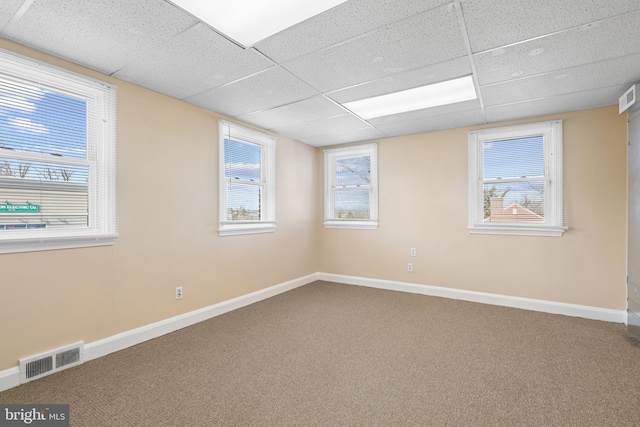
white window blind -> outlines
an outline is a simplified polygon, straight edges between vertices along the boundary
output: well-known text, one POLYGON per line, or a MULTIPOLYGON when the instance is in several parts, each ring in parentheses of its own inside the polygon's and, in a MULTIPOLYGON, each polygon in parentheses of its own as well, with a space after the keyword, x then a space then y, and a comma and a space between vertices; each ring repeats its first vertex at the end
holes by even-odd
POLYGON ((545 213, 545 190, 546 184, 545 175, 544 140, 543 135, 534 135, 525 137, 513 139, 483 142, 482 146, 483 168, 483 221, 492 222, 544 223, 545 213))
POLYGON ((334 217, 342 219, 370 219, 370 195, 372 187, 371 182, 371 157, 367 155, 363 156, 336 159, 335 170, 335 192, 334 217))
POLYGON ((111 244, 117 235, 115 189, 115 88, 101 83, 0 51, 0 252, 7 252, 111 244))
POLYGON ((275 190, 275 140, 268 135, 258 132, 221 120, 219 124, 220 128, 220 156, 221 160, 220 169, 222 173, 220 177, 220 218, 219 231, 222 236, 238 234, 260 233, 273 231, 275 227, 275 210, 274 206, 275 190))
POLYGON ((259 221, 261 217, 261 197, 264 193, 264 182, 261 170, 262 147, 259 145, 232 139, 225 139, 225 158, 224 162, 225 170, 225 178, 227 182, 227 208, 226 221, 247 220, 259 221))

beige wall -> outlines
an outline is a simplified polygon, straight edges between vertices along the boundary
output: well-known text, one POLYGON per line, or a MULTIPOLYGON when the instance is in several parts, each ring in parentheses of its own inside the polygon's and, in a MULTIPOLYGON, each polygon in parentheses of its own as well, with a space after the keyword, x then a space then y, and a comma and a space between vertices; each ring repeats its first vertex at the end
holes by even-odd
POLYGON ((0 370, 16 366, 18 359, 79 340, 90 342, 319 271, 317 232, 319 206, 315 197, 318 177, 315 148, 281 137, 276 141, 277 189, 276 216, 278 227, 275 233, 257 235, 217 237, 217 160, 217 125, 218 115, 176 100, 27 49, 0 39, 0 47, 117 84, 117 105, 119 238, 114 246, 0 255, 0 370), (174 287, 184 285, 184 299, 174 300, 174 287))
POLYGON ((507 123, 511 124, 556 119, 564 119, 564 151, 565 203, 570 229, 561 237, 474 235, 467 232, 468 215, 467 204, 468 131, 479 127, 459 129, 387 139, 379 142, 379 209, 380 229, 373 231, 318 228, 320 233, 321 272, 331 273, 430 285, 615 309, 625 309, 626 207, 626 118, 618 115, 616 106, 507 123), (408 257, 411 246, 417 248, 417 258, 408 257), (414 273, 406 272, 407 262, 414 263, 414 273))

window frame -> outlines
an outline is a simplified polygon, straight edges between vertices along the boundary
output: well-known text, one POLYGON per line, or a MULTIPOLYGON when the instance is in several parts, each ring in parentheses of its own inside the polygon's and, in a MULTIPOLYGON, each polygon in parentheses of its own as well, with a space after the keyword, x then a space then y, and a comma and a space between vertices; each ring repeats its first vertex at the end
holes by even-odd
POLYGON ((362 229, 376 229, 379 227, 378 216, 378 152, 376 143, 365 144, 328 149, 324 149, 324 217, 323 224, 325 228, 362 229), (369 187, 369 205, 370 219, 357 219, 335 218, 336 166, 338 160, 342 159, 358 157, 364 157, 369 155, 370 161, 370 169, 371 183, 369 187))
POLYGON ((468 139, 469 156, 468 161, 469 178, 468 187, 469 218, 468 229, 471 234, 490 234, 544 236, 560 237, 568 228, 563 223, 563 139, 562 120, 551 121, 487 129, 469 132, 468 139), (484 221, 484 185, 485 181, 483 171, 483 144, 487 142, 506 140, 543 135, 544 152, 545 212, 543 223, 501 223, 484 221))
POLYGON ((219 198, 219 207, 218 230, 219 236, 226 236, 274 232, 277 226, 275 215, 275 194, 276 190, 275 179, 276 174, 275 163, 275 152, 276 138, 267 134, 250 129, 237 124, 220 119, 218 123, 219 136, 218 140, 219 156, 219 198), (227 212, 227 182, 231 182, 231 178, 225 178, 225 146, 224 142, 226 137, 236 140, 261 146, 261 183, 251 185, 260 185, 262 189, 260 203, 261 219, 257 221, 232 221, 226 220, 227 212))
MULTIPOLYGON (((0 49, 0 75, 8 80, 29 85, 37 85, 51 91, 71 95, 86 100, 88 108, 87 125, 86 159, 78 159, 63 157, 52 159, 50 155, 10 150, 0 153, 4 157, 11 159, 33 161, 46 161, 63 165, 89 166, 88 193, 88 216, 89 226, 85 228, 55 229, 40 228, 12 230, 8 233, 0 232, 0 253, 12 253, 112 245, 118 237, 117 222, 116 185, 116 86, 10 52, 0 49)), ((67 187, 74 185, 61 181, 56 184, 52 183, 41 183, 42 188, 67 187)), ((19 188, 33 187, 34 183, 12 183, 19 188)))

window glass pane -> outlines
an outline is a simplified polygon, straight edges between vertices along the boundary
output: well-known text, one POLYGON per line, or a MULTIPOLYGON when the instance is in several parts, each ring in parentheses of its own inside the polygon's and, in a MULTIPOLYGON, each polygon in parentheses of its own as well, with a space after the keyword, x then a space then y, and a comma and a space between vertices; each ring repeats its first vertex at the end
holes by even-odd
POLYGON ((66 157, 79 158, 86 158, 87 124, 87 105, 86 100, 77 98, 61 93, 15 83, 10 81, 0 81, 0 147, 17 151, 43 153, 66 157))
POLYGON ((225 177, 228 178, 259 182, 261 181, 261 146, 259 145, 231 139, 224 139, 224 153, 225 177))
POLYGON ((484 198, 484 222, 508 222, 513 223, 520 222, 537 223, 544 222, 544 180, 539 181, 502 183, 494 184, 484 184, 483 192, 484 198))
POLYGON ((88 227, 89 195, 87 180, 90 169, 86 166, 69 166, 50 163, 17 161, 10 159, 0 158, 0 232, 19 229, 84 228, 88 227))
POLYGON ((336 162, 336 187, 371 185, 370 156, 360 156, 355 158, 339 159, 336 162))
POLYGON ((506 178, 537 177, 544 176, 544 139, 542 135, 538 135, 523 138, 486 142, 482 144, 484 162, 483 165, 483 171, 484 179, 506 178))
POLYGON ((237 183, 232 181, 227 184, 227 220, 232 221, 261 220, 261 186, 237 183))
POLYGON ((344 189, 336 189, 335 194, 335 218, 346 219, 370 219, 370 193, 368 189, 342 188, 344 189))
MULTIPOLYGON (((52 162, 46 162, 26 160, 20 160, 3 157, 0 157, 0 178, 9 178, 11 179, 2 181, 3 185, 17 184, 18 185, 22 182, 64 182, 77 183, 86 185, 88 182, 88 166, 68 165, 52 162)), ((51 159, 56 159, 52 155, 51 159)))

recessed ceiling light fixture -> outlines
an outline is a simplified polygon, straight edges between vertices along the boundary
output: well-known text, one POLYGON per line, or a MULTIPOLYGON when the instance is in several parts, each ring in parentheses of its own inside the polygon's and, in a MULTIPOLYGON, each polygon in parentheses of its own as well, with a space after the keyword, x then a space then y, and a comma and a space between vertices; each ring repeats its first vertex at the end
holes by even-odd
POLYGON ((347 0, 314 0, 310 1, 292 0, 195 0, 170 0, 172 3, 190 13, 200 20, 206 23, 231 39, 245 47, 249 47, 266 38, 283 30, 345 2, 347 0))
POLYGON ((388 94, 341 104, 346 108, 364 119, 368 119, 422 109, 477 99, 472 77, 467 76, 461 78, 388 94))

